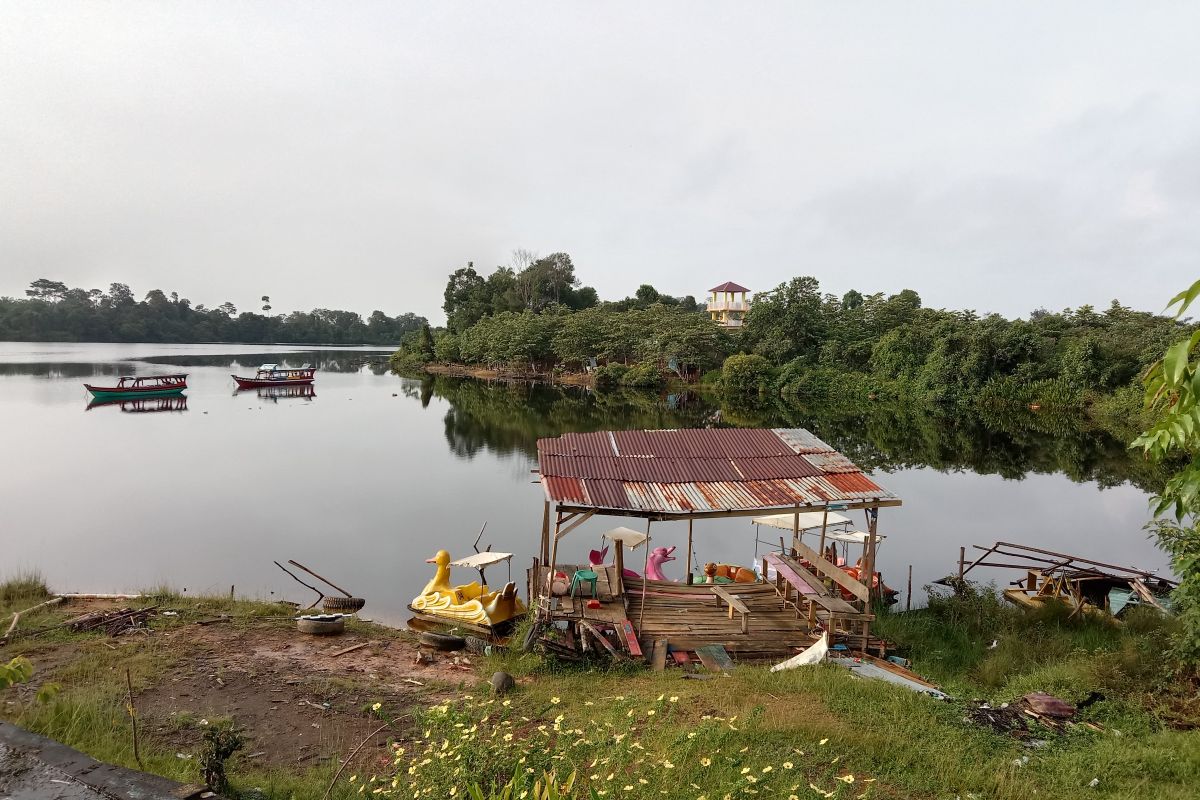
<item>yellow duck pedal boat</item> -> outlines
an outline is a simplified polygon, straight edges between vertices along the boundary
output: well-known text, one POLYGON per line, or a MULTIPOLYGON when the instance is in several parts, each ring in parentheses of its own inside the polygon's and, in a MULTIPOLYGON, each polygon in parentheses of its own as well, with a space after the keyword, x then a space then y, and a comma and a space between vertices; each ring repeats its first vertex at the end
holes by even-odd
POLYGON ((459 622, 493 626, 511 619, 524 613, 525 607, 517 596, 515 582, 509 582, 499 591, 490 591, 488 586, 477 581, 453 587, 450 582, 450 567, 451 557, 447 551, 441 550, 433 557, 425 561, 437 565, 435 575, 410 605, 413 610, 459 622))

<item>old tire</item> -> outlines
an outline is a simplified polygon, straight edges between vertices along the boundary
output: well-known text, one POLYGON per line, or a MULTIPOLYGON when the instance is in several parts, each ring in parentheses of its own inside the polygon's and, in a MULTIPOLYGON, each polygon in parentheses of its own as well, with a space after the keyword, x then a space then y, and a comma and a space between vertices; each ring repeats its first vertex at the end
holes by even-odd
POLYGON ((337 616, 312 615, 310 616, 303 616, 297 619, 297 627, 300 632, 315 635, 333 635, 343 633, 345 628, 345 617, 337 616))
POLYGON ((347 613, 354 613, 360 610, 365 606, 366 599, 357 597, 344 597, 328 596, 322 599, 322 606, 324 610, 328 612, 347 613))
POLYGON ((455 635, 429 631, 424 631, 419 634, 419 640, 421 644, 435 650, 447 652, 461 650, 465 648, 467 643, 464 637, 455 635))

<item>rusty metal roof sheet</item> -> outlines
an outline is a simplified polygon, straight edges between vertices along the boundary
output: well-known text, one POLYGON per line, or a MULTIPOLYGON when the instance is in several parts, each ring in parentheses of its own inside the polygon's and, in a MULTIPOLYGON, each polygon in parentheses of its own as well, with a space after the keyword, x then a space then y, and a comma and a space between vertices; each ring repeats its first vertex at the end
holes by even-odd
POLYGON ((881 501, 899 502, 896 496, 876 484, 847 458, 805 429, 689 429, 574 433, 538 441, 539 465, 547 498, 555 503, 637 513, 694 514, 817 506, 838 502, 881 501))

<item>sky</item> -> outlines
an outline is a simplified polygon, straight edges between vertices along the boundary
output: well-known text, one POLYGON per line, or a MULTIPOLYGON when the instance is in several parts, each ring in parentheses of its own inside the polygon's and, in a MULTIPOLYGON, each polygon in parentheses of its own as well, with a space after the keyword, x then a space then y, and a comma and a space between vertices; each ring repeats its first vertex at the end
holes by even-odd
POLYGON ((569 252, 583 281, 613 300, 648 282, 664 293, 698 295, 729 279, 762 291, 798 275, 814 275, 830 293, 917 290, 927 305, 1024 316, 1034 309, 1122 303, 1153 312, 1200 274, 1200 8, 1188 3, 1025 2, 965 3, 449 2, 6 2, 0 5, 0 295, 18 295, 40 276, 87 288, 127 282, 139 296, 156 287, 214 307, 227 299, 248 310, 269 294, 276 313, 319 307, 422 314, 437 322, 447 273, 471 261, 485 274, 520 249, 569 252))

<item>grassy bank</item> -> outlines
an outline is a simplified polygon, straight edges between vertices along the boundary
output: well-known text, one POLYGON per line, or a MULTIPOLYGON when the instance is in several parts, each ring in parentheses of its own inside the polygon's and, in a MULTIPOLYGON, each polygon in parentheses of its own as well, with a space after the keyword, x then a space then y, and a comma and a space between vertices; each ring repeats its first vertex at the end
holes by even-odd
MULTIPOLYGON (((686 681, 679 670, 655 673, 632 667, 562 667, 535 654, 497 653, 440 681, 423 676, 419 694, 388 693, 380 665, 409 661, 403 634, 369 630, 383 661, 325 678, 320 690, 333 711, 311 711, 327 729, 339 708, 367 729, 401 718, 342 773, 333 796, 462 797, 474 782, 487 786, 518 778, 514 800, 544 773, 576 778, 566 797, 766 798, 815 797, 874 798, 1195 797, 1200 780, 1200 730, 1195 687, 1173 676, 1162 654, 1173 627, 1168 619, 1136 614, 1121 626, 1049 611, 1029 617, 984 591, 931 602, 926 610, 882 616, 876 629, 902 647, 917 671, 941 683, 957 700, 941 701, 884 683, 857 679, 841 668, 825 665, 772 674, 763 666, 739 666, 731 673, 686 681), (972 699, 1001 704, 1035 689, 1086 705, 1061 733, 1033 725, 1034 746, 965 719, 972 699), (517 689, 503 698, 493 696, 486 680, 499 668, 517 676, 517 689)), ((162 592, 135 602, 173 608, 179 616, 154 621, 152 634, 111 639, 95 633, 54 633, 19 640, 0 653, 28 655, 38 670, 25 692, 0 696, 1 716, 113 763, 134 766, 124 670, 133 681, 143 734, 141 754, 146 769, 181 781, 197 781, 195 751, 182 751, 177 737, 198 724, 195 714, 173 714, 187 705, 179 680, 198 672, 225 678, 215 695, 235 690, 242 676, 196 659, 196 650, 242 648, 256 652, 252 668, 268 687, 284 686, 292 673, 261 655, 270 636, 291 636, 287 607, 217 598, 183 598, 162 592), (36 689, 51 679, 63 687, 51 701, 37 702, 36 689), (193 623, 222 614, 231 621, 206 628, 193 623)), ((277 798, 321 798, 342 758, 362 739, 356 735, 327 740, 315 760, 263 766, 241 752, 228 762, 233 794, 277 798)), ((41 628, 75 612, 51 609, 29 622, 41 628)), ((245 726, 248 720, 233 711, 228 722, 245 726)), ((0 605, 0 614, 31 599, 0 605)))

